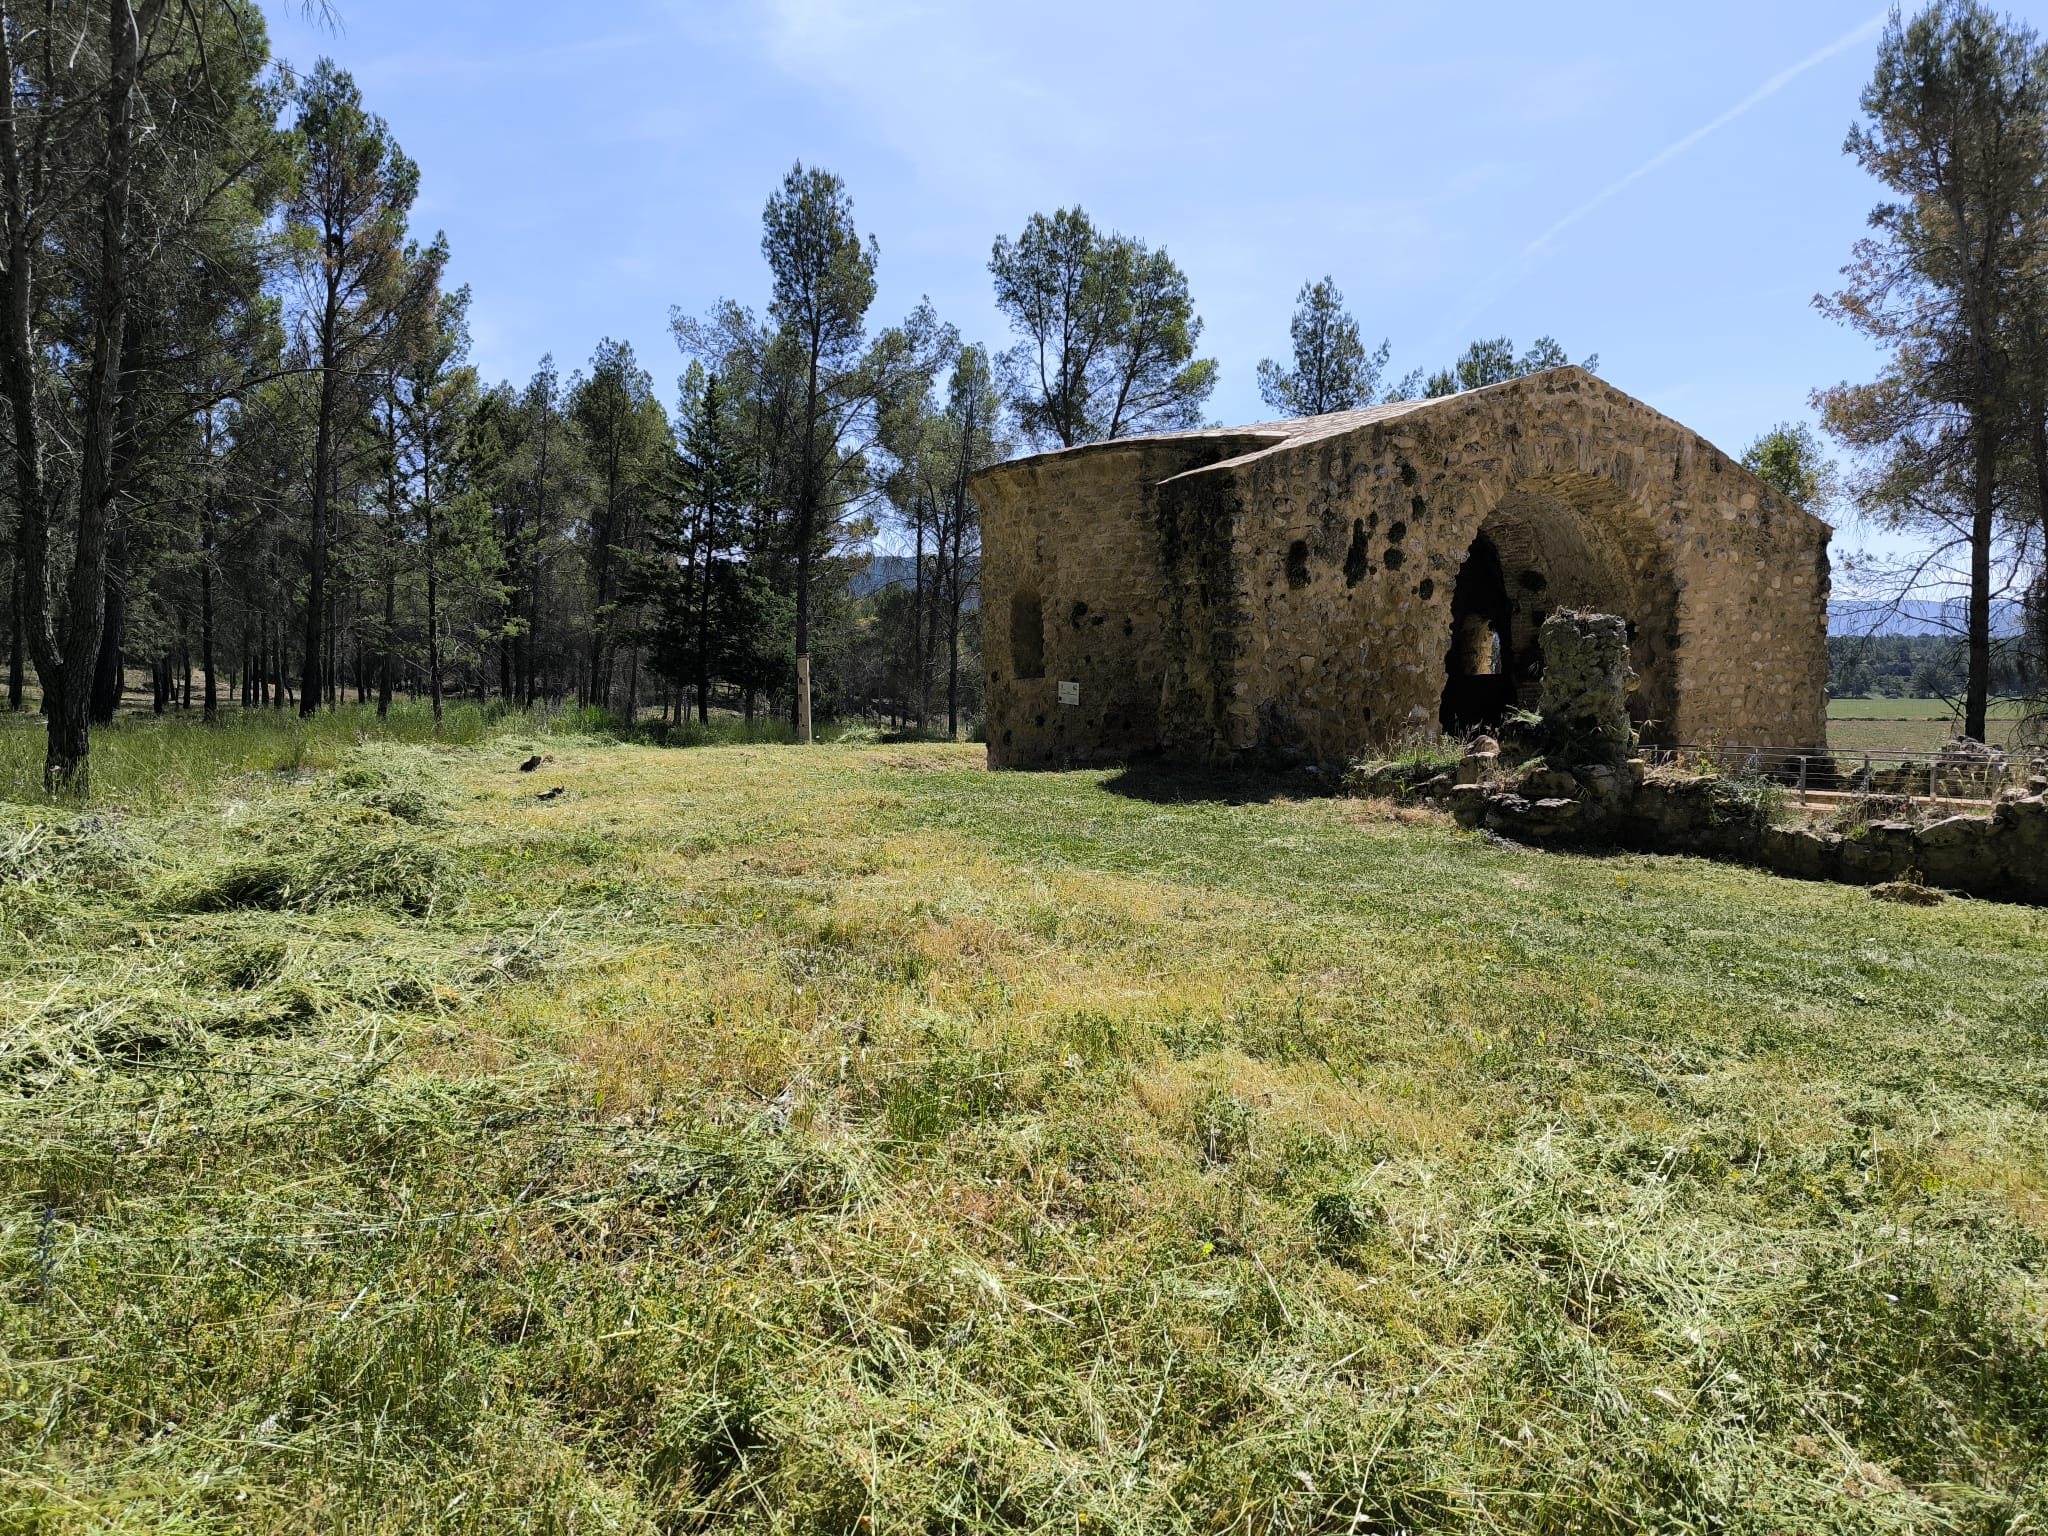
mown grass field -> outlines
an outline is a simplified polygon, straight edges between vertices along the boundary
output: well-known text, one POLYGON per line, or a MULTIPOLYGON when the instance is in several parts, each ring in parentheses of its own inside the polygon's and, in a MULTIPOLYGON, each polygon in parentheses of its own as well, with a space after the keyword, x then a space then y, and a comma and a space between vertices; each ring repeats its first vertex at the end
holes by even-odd
MULTIPOLYGON (((104 739, 93 805, 53 809, 19 786, 0 810, 0 1529, 26 1531, 1893 1531, 2022 1532, 2048 1516, 2048 927, 2034 910, 1961 901, 1923 910, 1692 860, 1555 856, 1498 845, 1417 813, 1154 771, 990 775, 974 746, 641 747, 480 719, 461 746, 367 740, 369 722, 345 714, 297 740, 138 723, 104 739)), ((13 722, 0 735, 0 769, 40 748, 13 722)))
MULTIPOLYGON (((1828 736, 1831 749, 1844 752, 1893 750, 1938 751, 1959 732, 1959 713, 1943 699, 1830 699, 1828 707, 1828 736)), ((2021 712, 2015 701, 1993 701, 1988 728, 1989 738, 1998 745, 2018 745, 2017 728, 2021 712)))

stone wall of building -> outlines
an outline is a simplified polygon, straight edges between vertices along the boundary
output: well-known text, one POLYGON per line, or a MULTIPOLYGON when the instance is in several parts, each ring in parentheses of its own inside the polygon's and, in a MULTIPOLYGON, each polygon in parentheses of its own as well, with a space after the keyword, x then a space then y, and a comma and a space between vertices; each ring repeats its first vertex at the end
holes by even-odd
POLYGON ((1662 740, 1817 745, 1824 739, 1826 529, 1694 435, 1574 368, 1460 396, 1180 478, 1164 489, 1183 496, 1228 478, 1231 501, 1259 512, 1236 520, 1233 596, 1245 621, 1212 752, 1283 744, 1325 759, 1344 759, 1436 721, 1451 638, 1450 590, 1482 529, 1507 527, 1500 543, 1523 647, 1552 606, 1612 611, 1630 619, 1642 725, 1662 740))
POLYGON ((1482 532, 1501 561, 1509 612, 1504 684, 1534 704, 1533 672, 1522 676, 1544 617, 1559 607, 1618 613, 1630 621, 1638 723, 1651 740, 1819 746, 1825 734, 1827 529, 1693 433, 1575 367, 1469 393, 1230 432, 1134 440, 1000 465, 975 482, 984 509, 991 760, 997 767, 1154 751, 1210 760, 1273 752, 1339 762, 1437 724, 1453 637, 1452 592, 1482 532), (1013 594, 1038 593, 1049 647, 1044 679, 1016 678, 1003 617, 1013 594), (1058 681, 1078 683, 1079 704, 1059 705, 1058 681))
POLYGON ((1179 566, 1161 540, 1157 486, 1168 478, 1275 440, 1239 432, 1131 439, 1022 460, 984 473, 974 485, 982 517, 983 654, 986 667, 989 759, 993 767, 1116 760, 1164 746, 1160 714, 1165 678, 1181 659, 1165 638, 1179 566))

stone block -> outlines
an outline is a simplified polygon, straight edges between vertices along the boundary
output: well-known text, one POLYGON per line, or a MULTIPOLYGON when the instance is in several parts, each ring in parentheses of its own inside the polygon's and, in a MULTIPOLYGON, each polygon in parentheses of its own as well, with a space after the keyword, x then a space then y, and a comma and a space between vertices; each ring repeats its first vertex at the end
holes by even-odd
POLYGON ((1887 840, 1872 835, 1874 827, 1863 836, 1844 838, 1839 851, 1839 863, 1844 878, 1856 883, 1866 883, 1895 878, 1911 867, 1914 851, 1909 838, 1903 847, 1895 847, 1887 840))
POLYGON ((1579 780, 1571 773, 1559 768, 1544 768, 1521 775, 1515 784, 1515 792, 1532 801, 1547 798, 1574 798, 1580 791, 1579 780))
POLYGON ((1576 830, 1585 818, 1582 802, 1572 798, 1552 796, 1540 799, 1532 803, 1524 802, 1526 808, 1514 818, 1515 828, 1521 835, 1539 840, 1555 837, 1576 830))
POLYGON ((1994 809, 1993 819, 2002 828, 2029 828, 2048 826, 2048 799, 2039 794, 2031 793, 2010 798, 2001 797, 1994 809))
POLYGON ((1460 784, 1453 787, 1450 797, 1450 805, 1453 816, 1462 827, 1473 828, 1479 826, 1484 818, 1488 808, 1488 792, 1483 786, 1476 784, 1460 784))
POLYGON ((1499 767, 1499 752, 1495 751, 1469 751, 1460 761, 1457 771, 1456 780, 1459 785, 1476 785, 1489 781, 1497 774, 1499 767))
POLYGON ((1531 809, 1531 802, 1516 794, 1499 794, 1486 797, 1482 824, 1495 831, 1519 831, 1521 823, 1531 809))
POLYGON ((1921 848, 1929 850, 1959 848, 1981 849, 1988 841, 1994 830, 1994 821, 1989 817, 1970 815, 1958 815, 1931 824, 1919 830, 1918 839, 1921 848))
POLYGON ((1803 828, 1770 827, 1763 830, 1758 839, 1759 862, 1779 873, 1806 879, 1832 878, 1839 870, 1841 838, 1839 834, 1822 833, 1803 828))

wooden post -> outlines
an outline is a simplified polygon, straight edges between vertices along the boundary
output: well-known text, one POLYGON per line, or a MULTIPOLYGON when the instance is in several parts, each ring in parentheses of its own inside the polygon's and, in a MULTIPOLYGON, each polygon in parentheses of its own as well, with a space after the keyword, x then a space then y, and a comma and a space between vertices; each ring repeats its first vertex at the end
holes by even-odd
POLYGON ((808 654, 796 657, 797 719, 797 740, 799 744, 810 744, 813 738, 810 661, 808 654))
POLYGON ((1807 804, 1808 770, 1808 759, 1803 755, 1798 758, 1798 787, 1799 803, 1803 809, 1807 804))

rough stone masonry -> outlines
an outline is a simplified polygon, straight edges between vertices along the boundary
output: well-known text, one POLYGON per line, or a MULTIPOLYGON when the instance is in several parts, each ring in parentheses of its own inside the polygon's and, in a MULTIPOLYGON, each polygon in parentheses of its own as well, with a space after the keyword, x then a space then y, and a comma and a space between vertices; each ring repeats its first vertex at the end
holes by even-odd
POLYGON ((1645 742, 1819 747, 1824 743, 1829 530, 1703 439, 1581 369, 1563 368, 1465 394, 1266 425, 1128 439, 1015 460, 982 472, 973 485, 984 519, 983 589, 990 762, 998 767, 1110 760, 1151 753, 1213 761, 1260 755, 1338 763, 1421 731, 1483 729, 1542 698, 1542 623, 1561 608, 1621 616, 1637 682, 1626 707, 1645 742))

